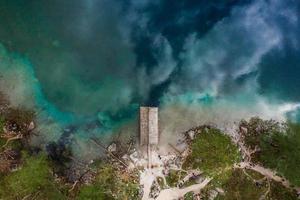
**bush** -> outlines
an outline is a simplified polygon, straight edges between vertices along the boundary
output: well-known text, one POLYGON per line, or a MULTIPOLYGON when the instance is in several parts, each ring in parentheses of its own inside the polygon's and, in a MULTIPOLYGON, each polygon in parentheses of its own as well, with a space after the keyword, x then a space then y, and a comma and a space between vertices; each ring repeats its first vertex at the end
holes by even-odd
POLYGON ((260 144, 261 152, 258 156, 258 161, 267 167, 274 169, 277 171, 295 185, 300 186, 300 167, 299 169, 300 163, 300 124, 288 124, 288 130, 284 133, 276 131, 271 133, 271 135, 266 135, 261 138, 260 144))
POLYGON ((134 183, 133 179, 129 177, 126 177, 126 174, 123 174, 117 170, 115 170, 111 164, 102 164, 99 168, 98 174, 93 184, 88 186, 84 186, 80 189, 78 199, 85 199, 83 198, 91 199, 95 199, 95 196, 91 193, 97 190, 102 199, 115 199, 132 200, 139 199, 139 185, 134 183))
POLYGON ((112 200, 113 198, 107 194, 101 186, 102 185, 95 184, 93 185, 91 185, 83 186, 80 190, 76 199, 79 200, 112 200))
POLYGON ((225 171, 233 166, 233 164, 240 161, 240 155, 237 146, 233 144, 230 137, 224 134, 218 129, 209 129, 208 131, 202 130, 196 137, 193 141, 191 146, 192 152, 187 158, 183 165, 183 168, 188 169, 195 169, 197 168, 203 171, 208 175, 212 177, 219 177, 223 175, 226 175, 225 171))
MULTIPOLYGON (((235 169, 230 177, 224 184, 222 187, 225 192, 224 196, 220 195, 217 198, 217 200, 249 200, 262 199, 263 195, 267 194, 266 199, 279 200, 296 200, 297 198, 296 194, 291 191, 280 184, 270 180, 270 191, 267 193, 269 187, 266 179, 259 184, 257 184, 240 169, 235 169)), ((247 170, 246 172, 253 178, 262 180, 262 176, 254 171, 247 170)))
POLYGON ((286 123, 288 124, 280 124, 273 120, 264 120, 257 118, 253 118, 248 121, 241 121, 240 126, 247 128, 247 131, 241 134, 244 136, 246 146, 253 150, 257 146, 261 150, 252 155, 251 160, 264 166, 272 169, 277 171, 281 175, 288 179, 291 183, 300 187, 300 124, 286 123))
POLYGON ((5 120, 3 116, 0 115, 0 134, 4 133, 3 132, 3 129, 5 124, 5 120))
POLYGON ((21 169, 6 176, 5 176, 1 182, 0 189, 0 199, 21 199, 26 197, 30 199, 36 198, 37 199, 65 199, 65 197, 62 193, 58 188, 53 179, 51 175, 47 160, 45 155, 40 155, 34 156, 29 157, 25 156, 25 163, 21 169))

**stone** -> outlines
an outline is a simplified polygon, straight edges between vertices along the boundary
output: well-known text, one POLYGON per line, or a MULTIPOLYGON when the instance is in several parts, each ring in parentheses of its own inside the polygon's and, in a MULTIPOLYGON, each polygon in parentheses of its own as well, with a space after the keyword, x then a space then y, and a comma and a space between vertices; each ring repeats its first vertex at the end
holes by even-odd
POLYGON ((217 189, 216 187, 216 190, 219 194, 224 195, 225 193, 223 189, 218 187, 217 189))
POLYGON ((188 132, 189 137, 192 141, 194 139, 195 135, 195 131, 191 130, 189 131, 188 132))
POLYGON ((116 152, 117 148, 117 145, 115 143, 111 143, 113 144, 109 145, 107 150, 110 152, 116 152))
POLYGON ((28 130, 31 131, 35 128, 35 126, 34 122, 30 122, 29 127, 28 125, 28 130))
POLYGON ((248 130, 246 127, 241 126, 240 128, 242 132, 242 133, 247 134, 248 130))

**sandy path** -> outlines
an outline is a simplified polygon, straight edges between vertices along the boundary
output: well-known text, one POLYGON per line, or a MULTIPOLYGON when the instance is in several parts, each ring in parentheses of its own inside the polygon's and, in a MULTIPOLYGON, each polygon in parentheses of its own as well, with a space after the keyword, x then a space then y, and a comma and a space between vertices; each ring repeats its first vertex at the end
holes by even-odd
POLYGON ((211 180, 210 178, 206 178, 202 183, 193 185, 182 189, 178 188, 173 188, 162 190, 159 195, 156 199, 157 200, 172 200, 177 199, 184 196, 186 193, 191 192, 193 191, 197 193, 198 192, 206 186, 211 180))
MULTIPOLYGON (((250 162, 242 162, 234 165, 235 168, 246 169, 250 169, 255 171, 267 177, 268 178, 280 183, 284 186, 288 188, 291 188, 291 185, 289 181, 284 178, 280 177, 281 176, 276 175, 276 172, 270 169, 262 167, 263 166, 251 164, 250 162)), ((300 192, 300 188, 294 188, 298 191, 296 192, 300 192)))

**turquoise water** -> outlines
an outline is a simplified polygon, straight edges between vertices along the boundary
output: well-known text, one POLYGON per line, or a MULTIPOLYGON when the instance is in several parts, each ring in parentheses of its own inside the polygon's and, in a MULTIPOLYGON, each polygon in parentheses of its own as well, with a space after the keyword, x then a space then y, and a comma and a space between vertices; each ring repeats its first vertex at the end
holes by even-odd
MULTIPOLYGON (((57 140, 67 131, 81 138, 111 134, 123 126, 136 121, 139 105, 150 105, 159 106, 162 110, 171 104, 194 105, 205 107, 213 107, 224 101, 250 110, 259 110, 262 101, 273 109, 282 104, 297 105, 300 100, 300 52, 299 47, 300 37, 299 2, 279 0, 265 1, 181 1, 170 4, 166 1, 112 1, 104 0, 46 1, 2 0, 0 4, 0 65, 1 83, 0 88, 9 98, 13 105, 31 108, 37 111, 41 130, 46 136, 46 141, 57 140)), ((300 117, 295 105, 293 110, 288 110, 287 115, 289 119, 299 121, 300 117)))

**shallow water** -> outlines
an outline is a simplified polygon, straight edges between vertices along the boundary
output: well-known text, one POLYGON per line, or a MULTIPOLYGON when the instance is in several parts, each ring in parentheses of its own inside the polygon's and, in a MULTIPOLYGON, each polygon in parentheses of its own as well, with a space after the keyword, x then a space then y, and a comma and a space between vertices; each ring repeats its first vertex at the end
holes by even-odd
MULTIPOLYGON (((105 0, 45 1, 2 0, 0 4, 0 68, 1 72, 0 89, 7 94, 13 105, 32 108, 37 111, 40 130, 44 135, 44 142, 55 141, 70 132, 73 137, 84 139, 93 136, 109 135, 119 131, 120 127, 135 123, 139 105, 149 105, 160 106, 163 114, 182 117, 183 124, 191 125, 210 121, 223 123, 221 119, 224 108, 230 108, 230 119, 235 120, 252 115, 259 115, 282 119, 286 117, 292 120, 300 120, 297 104, 300 100, 300 64, 299 59, 300 25, 299 16, 300 6, 298 1, 271 0, 267 2, 258 0, 248 1, 178 1, 171 4, 166 1, 112 1, 105 0), (193 113, 197 111, 202 114, 196 117, 193 113), (186 118, 195 116, 193 120, 186 118)), ((172 131, 179 125, 173 124, 169 116, 169 121, 164 119, 164 125, 172 124, 172 131)), ((133 127, 128 134, 132 134, 133 127)))

